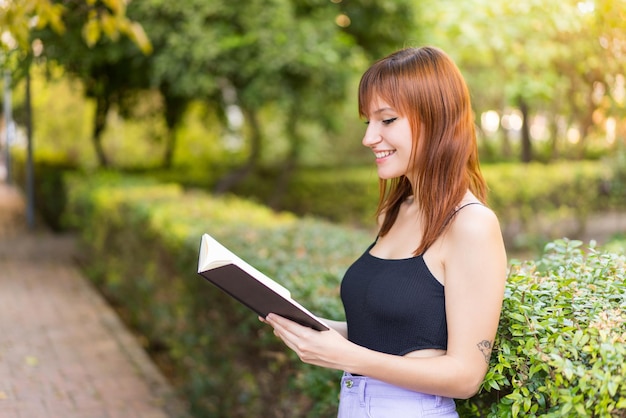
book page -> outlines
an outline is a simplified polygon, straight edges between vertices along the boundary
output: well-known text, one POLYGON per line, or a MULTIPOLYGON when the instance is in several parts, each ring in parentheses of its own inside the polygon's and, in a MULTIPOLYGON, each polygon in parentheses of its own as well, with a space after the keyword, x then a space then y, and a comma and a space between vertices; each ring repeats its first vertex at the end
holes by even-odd
POLYGON ((203 234, 202 239, 200 253, 200 258, 198 268, 198 272, 200 272, 216 268, 229 264, 234 264, 285 298, 291 298, 290 291, 286 288, 268 277, 243 260, 220 243, 208 234, 203 234))

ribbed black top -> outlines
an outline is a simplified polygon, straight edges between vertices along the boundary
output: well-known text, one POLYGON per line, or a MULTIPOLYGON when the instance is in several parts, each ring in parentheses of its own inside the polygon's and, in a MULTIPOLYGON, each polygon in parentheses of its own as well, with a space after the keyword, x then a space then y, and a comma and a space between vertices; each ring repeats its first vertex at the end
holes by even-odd
POLYGON ((380 352, 398 355, 403 355, 419 349, 447 349, 447 327, 445 309, 444 287, 431 273, 421 255, 405 259, 381 259, 369 254, 373 244, 365 252, 347 271, 341 283, 341 295, 346 315, 349 340, 357 344, 380 352))

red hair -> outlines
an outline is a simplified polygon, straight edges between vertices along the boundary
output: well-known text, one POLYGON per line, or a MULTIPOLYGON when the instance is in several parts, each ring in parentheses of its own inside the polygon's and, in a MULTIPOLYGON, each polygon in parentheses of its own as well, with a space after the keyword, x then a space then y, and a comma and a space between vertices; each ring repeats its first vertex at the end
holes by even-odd
POLYGON ((377 216, 385 215, 378 236, 384 236, 395 222, 402 202, 412 194, 419 205, 424 226, 422 239, 414 254, 422 254, 445 230, 451 217, 468 189, 485 205, 487 186, 480 171, 473 115, 468 88, 459 70, 451 58, 439 49, 431 47, 402 49, 374 63, 362 76, 359 87, 359 114, 366 119, 370 104, 377 99, 382 99, 409 121, 413 138, 411 169, 403 176, 389 180, 380 179, 380 193, 377 216))

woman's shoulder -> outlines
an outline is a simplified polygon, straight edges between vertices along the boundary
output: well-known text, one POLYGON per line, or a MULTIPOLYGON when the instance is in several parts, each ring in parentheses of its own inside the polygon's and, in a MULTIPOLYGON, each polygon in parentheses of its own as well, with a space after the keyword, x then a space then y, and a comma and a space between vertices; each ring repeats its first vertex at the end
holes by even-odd
POLYGON ((457 213, 445 235, 442 246, 442 258, 446 271, 451 274, 446 274, 446 284, 456 283, 455 277, 462 277, 466 279, 471 276, 484 281, 487 276, 498 282, 506 275, 506 266, 507 262, 506 251, 498 219, 494 211, 483 205, 474 204, 465 207, 457 213), (497 272, 497 274, 487 275, 486 271, 497 272), (450 273, 455 271, 461 275, 450 273))
POLYGON ((453 242, 466 245, 477 245, 487 239, 501 239, 501 231, 499 221, 494 211, 487 206, 477 201, 472 201, 459 205, 449 226, 448 236, 453 242))

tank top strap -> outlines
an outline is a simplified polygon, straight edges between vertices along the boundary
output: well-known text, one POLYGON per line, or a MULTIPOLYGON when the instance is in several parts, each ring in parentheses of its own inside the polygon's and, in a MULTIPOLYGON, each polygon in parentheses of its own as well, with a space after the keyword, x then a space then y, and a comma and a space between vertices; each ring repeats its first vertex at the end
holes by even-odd
POLYGON ((454 217, 459 211, 468 206, 476 204, 485 206, 480 202, 470 202, 465 204, 464 204, 454 210, 447 218, 444 224, 444 228, 451 222, 454 217))
POLYGON ((450 217, 451 218, 457 213, 464 208, 468 206, 476 204, 485 206, 480 202, 470 202, 461 206, 454 210, 454 211, 450 217))

